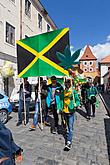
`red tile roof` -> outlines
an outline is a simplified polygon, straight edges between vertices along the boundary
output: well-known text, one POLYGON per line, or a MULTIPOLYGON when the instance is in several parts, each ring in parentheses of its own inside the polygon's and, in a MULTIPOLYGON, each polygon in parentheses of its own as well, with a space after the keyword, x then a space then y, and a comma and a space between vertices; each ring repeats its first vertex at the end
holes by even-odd
POLYGON ((110 63, 110 55, 107 56, 101 59, 100 63, 110 63))
POLYGON ((97 60, 97 59, 93 54, 88 44, 84 52, 84 53, 80 59, 81 61, 86 60, 97 60))

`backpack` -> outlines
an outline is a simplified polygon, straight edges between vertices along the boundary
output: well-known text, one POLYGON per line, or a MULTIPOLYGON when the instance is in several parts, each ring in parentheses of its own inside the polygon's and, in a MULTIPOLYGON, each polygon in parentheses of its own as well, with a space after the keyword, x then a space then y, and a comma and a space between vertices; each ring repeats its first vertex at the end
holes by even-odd
POLYGON ((96 103, 96 96, 92 96, 91 95, 90 100, 92 104, 96 103))

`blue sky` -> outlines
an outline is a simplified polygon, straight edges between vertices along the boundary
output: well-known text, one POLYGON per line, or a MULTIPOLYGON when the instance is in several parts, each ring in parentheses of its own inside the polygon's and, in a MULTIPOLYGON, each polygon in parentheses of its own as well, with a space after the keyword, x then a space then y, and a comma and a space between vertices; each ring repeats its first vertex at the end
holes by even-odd
MULTIPOLYGON (((87 44, 91 45, 91 47, 95 53, 97 49, 100 50, 103 48, 106 49, 105 56, 106 55, 110 54, 110 0, 61 0, 40 0, 43 5, 47 11, 49 15, 53 20, 57 26, 58 28, 69 27, 70 29, 70 42, 72 46, 74 46, 75 50, 79 48, 84 48, 87 44)), ((100 55, 101 57, 105 55, 101 55, 100 55)), ((104 53, 104 50, 101 51, 104 53)), ((96 56, 98 56, 97 54, 96 52, 96 56)))

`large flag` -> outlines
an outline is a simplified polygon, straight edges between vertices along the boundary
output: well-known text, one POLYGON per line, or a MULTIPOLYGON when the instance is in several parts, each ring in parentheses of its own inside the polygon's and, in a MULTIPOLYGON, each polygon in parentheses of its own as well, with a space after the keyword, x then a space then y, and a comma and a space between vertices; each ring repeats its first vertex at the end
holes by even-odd
POLYGON ((61 76, 68 75, 68 71, 63 68, 63 67, 59 65, 60 62, 58 58, 57 57, 56 53, 59 52, 63 53, 66 46, 69 45, 69 28, 63 28, 65 29, 60 29, 53 31, 30 37, 17 41, 17 55, 18 73, 18 77, 27 77, 44 76, 59 75, 61 76))

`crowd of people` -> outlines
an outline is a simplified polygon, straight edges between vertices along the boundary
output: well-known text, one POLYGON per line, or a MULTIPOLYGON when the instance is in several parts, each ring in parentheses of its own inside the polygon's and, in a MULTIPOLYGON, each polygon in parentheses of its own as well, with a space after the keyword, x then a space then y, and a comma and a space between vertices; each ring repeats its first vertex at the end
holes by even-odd
MULTIPOLYGON (((95 87, 93 83, 89 82, 82 84, 80 84, 76 86, 73 80, 71 79, 66 79, 63 85, 58 82, 56 77, 52 75, 51 79, 51 83, 47 86, 47 81, 40 77, 40 80, 35 87, 35 111, 32 124, 29 128, 29 131, 35 131, 36 127, 40 121, 39 122, 40 110, 40 105, 41 103, 42 116, 42 120, 44 125, 49 126, 51 126, 51 133, 55 134, 60 132, 59 131, 59 115, 61 115, 62 122, 62 127, 60 127, 64 130, 64 134, 65 142, 64 151, 68 151, 71 149, 73 134, 74 123, 75 117, 75 113, 77 109, 81 109, 82 105, 85 107, 86 111, 86 117, 88 122, 92 118, 90 117, 95 117, 96 113, 96 107, 97 99, 96 95, 98 94, 97 88, 95 87), (50 109, 53 116, 53 121, 52 124, 49 120, 50 114, 49 115, 50 109)), ((8 129, 0 122, 0 163, 4 165, 14 165, 15 163, 15 155, 20 155, 22 151, 22 149, 14 143, 12 136, 11 131, 8 129), (7 152, 4 148, 4 145, 6 149, 7 147, 7 152), (5 140, 5 138, 7 139, 9 140, 5 140)), ((19 100, 18 117, 18 121, 16 125, 16 126, 20 126, 22 123, 23 118, 22 117, 22 113, 24 100, 25 98, 26 118, 26 125, 27 123, 28 125, 30 116, 29 115, 29 106, 30 104, 32 87, 29 83, 27 78, 24 78, 24 85, 23 82, 20 86, 19 93, 19 100)))
MULTIPOLYGON (((39 87, 39 82, 35 87, 35 111, 32 124, 29 128, 29 131, 34 131, 39 122, 40 107, 40 103, 41 101, 42 116, 42 120, 44 125, 49 126, 51 126, 51 133, 55 134, 59 132, 59 113, 61 116, 62 120, 62 124, 65 131, 65 150, 70 150, 71 147, 73 134, 74 116, 76 109, 82 106, 82 103, 85 108, 87 112, 87 116, 86 116, 88 121, 92 118, 90 117, 95 117, 95 109, 97 100, 96 98, 97 92, 98 94, 97 89, 94 85, 93 83, 88 82, 84 84, 77 86, 76 87, 74 83, 75 82, 70 79, 66 79, 63 85, 58 82, 56 77, 52 75, 51 80, 51 82, 48 86, 46 80, 43 80, 42 76, 41 78, 40 76, 40 90, 39 87), (52 124, 49 120, 49 114, 50 110, 51 110, 53 117, 54 122, 52 124), (39 91, 40 93, 40 98, 39 95, 39 91)), ((29 105, 31 97, 31 86, 28 81, 26 77, 24 80, 24 89, 26 108, 26 125, 29 121, 29 105)), ((18 121, 16 125, 18 126, 22 124, 22 112, 24 99, 23 96, 23 84, 20 85, 19 96, 19 100, 18 117, 18 121)))

